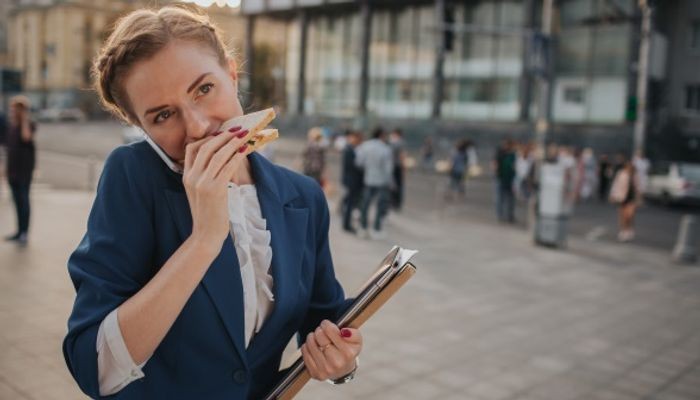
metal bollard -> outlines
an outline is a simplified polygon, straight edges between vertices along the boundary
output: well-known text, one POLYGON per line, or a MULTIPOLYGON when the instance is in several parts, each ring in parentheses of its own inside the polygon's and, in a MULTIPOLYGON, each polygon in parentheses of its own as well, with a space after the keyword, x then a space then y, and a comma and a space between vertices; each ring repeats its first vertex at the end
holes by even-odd
POLYGON ((697 258, 696 248, 697 244, 697 219, 691 215, 684 215, 681 222, 676 244, 673 250, 672 257, 673 261, 677 263, 691 264, 696 262, 697 258))

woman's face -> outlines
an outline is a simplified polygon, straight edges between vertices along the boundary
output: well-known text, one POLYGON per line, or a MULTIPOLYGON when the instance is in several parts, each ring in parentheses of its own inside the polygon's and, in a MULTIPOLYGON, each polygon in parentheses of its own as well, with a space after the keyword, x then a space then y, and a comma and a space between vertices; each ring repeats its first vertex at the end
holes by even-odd
POLYGON ((222 66, 212 50, 201 44, 177 40, 172 42, 150 59, 137 63, 132 67, 124 81, 124 87, 133 111, 143 129, 168 155, 179 163, 183 163, 186 145, 215 133, 222 123, 229 119, 244 114, 237 96, 237 78, 235 64, 232 60, 226 68, 222 66))
POLYGON ((18 124, 21 122, 25 108, 22 104, 18 103, 11 103, 9 109, 9 113, 8 113, 10 120, 13 124, 18 124))

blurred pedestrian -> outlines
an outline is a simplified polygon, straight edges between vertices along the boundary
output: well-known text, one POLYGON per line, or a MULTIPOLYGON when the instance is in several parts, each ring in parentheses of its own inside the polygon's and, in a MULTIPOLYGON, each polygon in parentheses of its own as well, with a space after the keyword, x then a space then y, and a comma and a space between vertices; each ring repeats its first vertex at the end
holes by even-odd
POLYGON ((576 201, 578 176, 577 163, 577 155, 575 150, 569 146, 559 146, 558 164, 563 168, 564 176, 564 187, 563 185, 564 194, 562 212, 565 215, 571 215, 576 201))
POLYGON ((7 146, 7 163, 6 172, 16 210, 17 220, 17 231, 13 234, 6 237, 6 241, 14 241, 21 245, 26 245, 30 219, 30 188, 35 162, 35 154, 34 135, 36 127, 30 116, 30 100, 23 96, 15 96, 10 101, 9 121, 6 138, 7 146))
POLYGON ((647 187, 648 181, 648 172, 650 167, 650 163, 648 159, 643 155, 642 151, 636 151, 632 162, 635 168, 637 175, 638 179, 640 196, 645 192, 647 187))
POLYGON ((612 179, 614 175, 612 163, 607 154, 601 154, 598 164, 598 196, 600 201, 607 201, 610 184, 612 179))
POLYGON ((393 156, 391 148, 387 143, 386 132, 380 127, 375 129, 372 135, 372 139, 361 144, 356 151, 356 165, 364 170, 363 180, 364 186, 361 210, 361 223, 363 231, 363 237, 380 239, 386 236, 382 230, 382 222, 388 206, 389 188, 393 178, 393 156), (368 217, 369 209, 375 198, 377 203, 374 223, 372 231, 368 230, 368 217))
POLYGON ((346 135, 346 144, 342 154, 342 162, 341 181, 345 188, 345 194, 342 203, 343 227, 344 231, 355 234, 356 231, 352 223, 352 217, 353 211, 359 207, 362 198, 364 171, 356 165, 356 148, 362 143, 362 135, 360 132, 352 131, 346 135))
POLYGON ((6 154, 6 145, 7 125, 7 121, 4 114, 0 108, 0 198, 2 194, 4 189, 3 178, 7 175, 5 174, 6 154))
POLYGON ((590 199, 594 192, 596 183, 596 161, 592 148, 585 148, 582 153, 579 162, 579 174, 580 182, 578 192, 579 197, 584 201, 590 199))
POLYGON ((516 164, 515 190, 518 198, 524 201, 528 200, 532 192, 531 182, 529 179, 534 162, 531 143, 522 143, 518 148, 516 164))
POLYGON ((514 211, 515 205, 514 190, 513 190, 515 175, 515 157, 513 141, 510 139, 504 139, 496 151, 493 162, 493 166, 496 178, 496 201, 497 215, 500 222, 515 223, 514 211))
POLYGON ((403 203, 404 191, 405 167, 405 143, 403 138, 403 134, 400 128, 395 128, 390 134, 389 143, 392 150, 393 158, 393 182, 391 186, 391 207, 396 211, 400 211, 403 203))
POLYGON ((325 171, 325 148, 322 144, 323 136, 322 130, 318 127, 314 127, 309 130, 307 136, 308 141, 302 155, 303 159, 303 173, 317 181, 322 188, 325 186, 325 181, 324 177, 325 171))
POLYGON ((633 239, 635 235, 634 226, 634 218, 637 206, 639 203, 640 196, 638 175, 632 161, 624 161, 620 169, 615 176, 610 192, 610 201, 619 206, 619 227, 618 240, 623 241, 629 241, 633 239))
POLYGON ((434 153, 434 149, 433 140, 432 136, 427 136, 424 140, 423 144, 421 148, 421 165, 424 171, 428 171, 432 170, 433 166, 434 153))
POLYGON ((459 197, 464 197, 466 192, 465 187, 465 181, 468 164, 468 154, 469 140, 459 140, 456 144, 450 156, 450 178, 448 190, 446 197, 450 201, 455 194, 459 197))
POLYGON ((4 114, 0 108, 0 149, 4 149, 6 145, 7 127, 7 120, 4 114))

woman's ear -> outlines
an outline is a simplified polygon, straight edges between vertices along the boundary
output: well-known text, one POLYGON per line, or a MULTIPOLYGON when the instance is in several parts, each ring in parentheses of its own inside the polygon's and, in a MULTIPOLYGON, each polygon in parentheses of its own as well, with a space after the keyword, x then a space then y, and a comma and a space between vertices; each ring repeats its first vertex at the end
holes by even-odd
POLYGON ((237 65, 236 61, 232 58, 229 58, 228 61, 229 70, 229 74, 236 85, 238 84, 238 80, 237 65))

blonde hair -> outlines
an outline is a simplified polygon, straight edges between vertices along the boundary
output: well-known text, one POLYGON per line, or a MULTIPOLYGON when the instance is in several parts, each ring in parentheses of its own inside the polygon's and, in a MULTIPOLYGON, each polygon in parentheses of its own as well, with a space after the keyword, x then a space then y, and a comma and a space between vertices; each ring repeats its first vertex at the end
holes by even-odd
POLYGON ((16 95, 12 97, 11 97, 9 102, 10 106, 18 105, 26 109, 29 109, 31 105, 31 102, 28 97, 27 97, 23 95, 16 95))
POLYGON ((314 127, 310 128, 307 134, 307 136, 308 140, 312 142, 316 142, 322 139, 323 133, 320 127, 314 127))
POLYGON ((139 125, 138 118, 132 110, 128 97, 123 88, 123 78, 135 63, 149 59, 174 40, 182 40, 203 44, 213 50, 221 65, 226 66, 227 60, 231 57, 218 28, 213 25, 207 16, 194 9, 181 6, 167 6, 158 10, 146 9, 139 9, 124 16, 117 21, 113 30, 103 45, 92 66, 93 85, 105 109, 127 122, 139 125))

